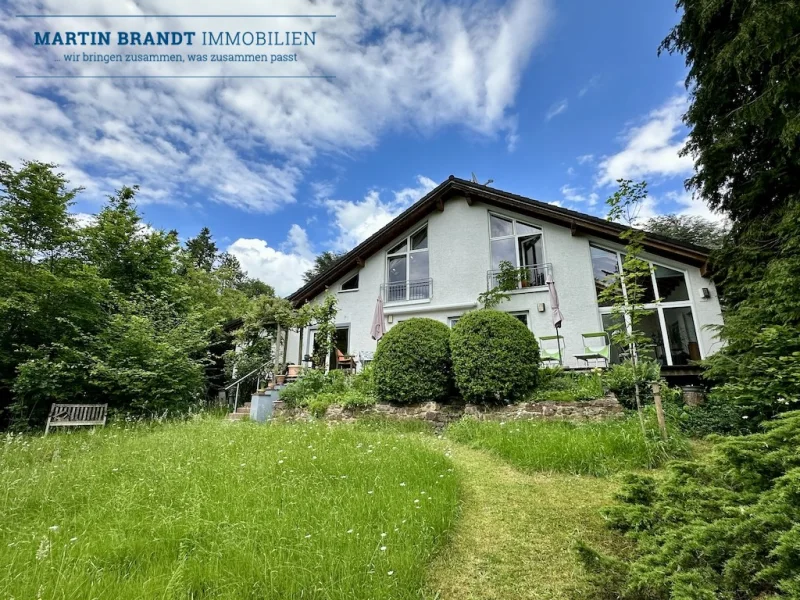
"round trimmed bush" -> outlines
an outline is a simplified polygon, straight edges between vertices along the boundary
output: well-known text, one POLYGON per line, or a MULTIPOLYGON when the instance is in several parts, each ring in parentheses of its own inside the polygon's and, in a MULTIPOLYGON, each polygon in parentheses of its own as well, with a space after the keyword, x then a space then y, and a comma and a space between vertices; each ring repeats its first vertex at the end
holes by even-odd
POLYGON ((512 315, 498 311, 485 309, 470 312, 461 317, 453 329, 451 336, 452 359, 456 385, 462 396, 470 402, 512 402, 521 398, 537 386, 540 359, 538 343, 532 332, 521 322, 512 315))
POLYGON ((452 374, 450 354, 450 329, 443 323, 427 318, 414 318, 394 325, 380 340, 372 362, 375 393, 379 401, 398 403, 414 403, 445 400, 452 391, 452 374))

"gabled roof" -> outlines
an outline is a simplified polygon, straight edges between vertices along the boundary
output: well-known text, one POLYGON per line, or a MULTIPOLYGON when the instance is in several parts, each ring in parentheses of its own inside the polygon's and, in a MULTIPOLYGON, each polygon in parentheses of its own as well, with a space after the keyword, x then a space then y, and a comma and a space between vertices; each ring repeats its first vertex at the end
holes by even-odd
MULTIPOLYGON (((600 218, 478 184, 451 175, 449 178, 381 229, 345 255, 328 269, 289 296, 289 300, 298 305, 313 298, 354 268, 363 266, 367 259, 432 212, 443 211, 445 202, 454 197, 466 197, 468 203, 479 202, 492 206, 508 209, 517 213, 569 228, 573 234, 589 234, 596 237, 619 242, 621 233, 629 229, 623 225, 600 218)), ((657 234, 646 233, 644 245, 647 251, 698 267, 707 268, 709 253, 708 248, 674 240, 657 234)))

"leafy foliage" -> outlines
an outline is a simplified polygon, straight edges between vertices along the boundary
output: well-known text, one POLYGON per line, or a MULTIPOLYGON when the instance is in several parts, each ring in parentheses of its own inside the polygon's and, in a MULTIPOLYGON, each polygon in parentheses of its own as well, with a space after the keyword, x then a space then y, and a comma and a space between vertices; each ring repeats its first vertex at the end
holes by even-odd
POLYGON ((323 415, 329 406, 337 404, 347 408, 360 408, 376 404, 372 376, 372 368, 369 366, 359 373, 352 375, 346 375, 342 370, 333 370, 326 373, 321 369, 307 370, 300 379, 282 389, 280 393, 280 398, 289 408, 308 407, 312 414, 319 417, 323 415))
POLYGON ((458 390, 466 400, 474 402, 512 402, 522 398, 536 387, 539 363, 539 348, 535 336, 525 325, 511 315, 498 311, 482 309, 465 314, 453 328, 451 341, 454 373, 458 390))
MULTIPOLYGON (((714 261, 726 308, 725 323, 719 333, 728 344, 709 361, 709 377, 724 384, 713 393, 716 399, 734 406, 730 417, 748 416, 747 422, 753 425, 791 407, 800 394, 800 282, 800 145, 800 38, 796 34, 800 25, 800 2, 794 1, 757 3, 728 0, 678 0, 682 18, 662 44, 662 50, 684 54, 689 68, 687 83, 693 100, 684 118, 691 131, 684 152, 694 157, 698 168, 688 183, 713 208, 720 210, 731 221, 731 231, 714 261)), ((720 423, 723 430, 738 430, 737 422, 720 423)))
POLYGON ((636 409, 636 385, 639 384, 640 400, 642 405, 652 402, 652 392, 649 385, 644 384, 660 381, 660 365, 653 360, 640 360, 638 366, 634 367, 632 361, 626 361, 611 366, 604 372, 602 377, 604 387, 610 392, 615 394, 622 405, 630 409, 636 409))
POLYGON ((529 277, 529 272, 527 267, 514 267, 510 261, 500 261, 500 271, 496 276, 496 285, 491 289, 478 295, 478 302, 486 309, 494 309, 503 302, 510 299, 508 292, 519 288, 519 283, 529 277))
POLYGON ((394 325, 381 339, 374 356, 373 367, 374 371, 373 375, 375 390, 378 399, 383 402, 412 403, 444 400, 449 397, 452 390, 452 369, 450 353, 450 329, 444 324, 429 318, 414 318, 394 325))
POLYGON ((616 505, 607 512, 611 527, 624 533, 634 544, 633 556, 606 557, 584 546, 580 555, 595 579, 597 597, 609 598, 666 600, 764 598, 796 598, 800 593, 799 570, 800 511, 800 412, 792 412, 767 423, 764 432, 718 442, 707 461, 674 463, 665 479, 630 475, 616 505))
MULTIPOLYGON (((53 165, 29 161, 16 170, 6 163, 0 163, 0 427, 13 418, 18 426, 41 422, 51 402, 107 402, 114 410, 139 416, 181 412, 206 399, 207 392, 222 382, 221 358, 230 341, 222 326, 248 310, 251 294, 238 288, 248 282, 234 257, 222 254, 211 259, 211 233, 206 231, 206 261, 198 268, 192 254, 181 247, 176 234, 146 227, 135 205, 136 187, 125 187, 115 193, 88 226, 80 229, 68 212, 77 193, 53 165)), ((255 295, 267 290, 256 286, 255 295)))
POLYGON ((682 242, 686 242, 711 249, 716 249, 721 247, 727 232, 726 228, 715 222, 699 216, 668 214, 655 216, 648 219, 643 223, 643 227, 646 231, 674 239, 682 242))
POLYGON ((602 377, 599 372, 583 373, 569 373, 558 367, 553 368, 544 368, 539 370, 539 383, 537 388, 530 397, 530 401, 586 401, 601 398, 605 393, 602 377))
POLYGON ((336 263, 343 255, 342 253, 338 253, 331 251, 326 251, 316 257, 314 261, 314 266, 310 269, 304 272, 303 277, 305 283, 309 282, 317 276, 326 271, 336 263))

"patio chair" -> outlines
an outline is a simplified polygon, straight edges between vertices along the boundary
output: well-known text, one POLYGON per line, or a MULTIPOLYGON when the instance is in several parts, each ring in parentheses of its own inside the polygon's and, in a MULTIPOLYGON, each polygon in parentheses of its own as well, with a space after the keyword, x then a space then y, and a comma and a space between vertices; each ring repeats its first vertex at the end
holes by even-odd
POLYGON ((356 364, 353 356, 348 355, 344 355, 339 349, 336 349, 336 369, 346 369, 352 372, 355 372, 356 364))
POLYGON ((552 336, 543 336, 539 338, 540 344, 540 349, 541 361, 544 366, 554 366, 549 363, 555 363, 561 367, 565 348, 564 338, 558 334, 552 336))
POLYGON ((594 361, 596 365, 602 360, 608 368, 610 361, 611 346, 609 337, 606 332, 594 332, 592 333, 586 333, 582 334, 582 338, 584 347, 584 353, 575 355, 577 359, 585 362, 588 367, 590 359, 594 361))

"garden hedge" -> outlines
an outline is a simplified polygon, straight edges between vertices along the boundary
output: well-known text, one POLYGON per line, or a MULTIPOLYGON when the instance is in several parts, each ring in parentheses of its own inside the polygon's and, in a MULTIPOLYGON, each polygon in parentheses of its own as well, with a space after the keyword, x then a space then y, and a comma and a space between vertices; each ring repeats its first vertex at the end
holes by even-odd
POLYGON ((526 326, 512 315, 498 311, 485 309, 466 313, 456 324, 451 335, 452 358, 456 384, 463 398, 471 402, 513 402, 520 399, 536 387, 540 358, 538 344, 534 335, 526 326))
POLYGON ((375 394, 379 401, 397 403, 414 403, 446 400, 453 391, 450 351, 450 329, 444 324, 429 318, 414 318, 394 325, 380 340, 372 363, 375 394))

